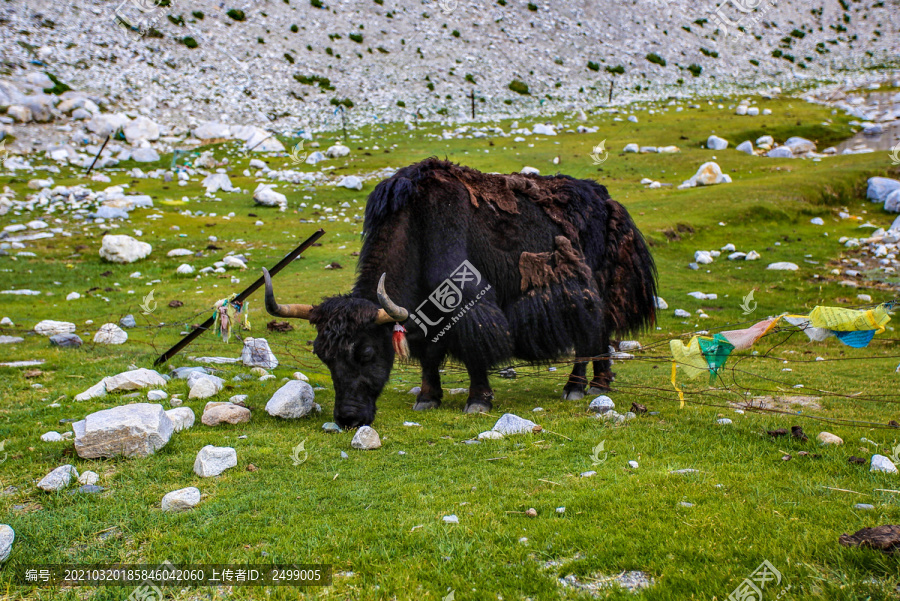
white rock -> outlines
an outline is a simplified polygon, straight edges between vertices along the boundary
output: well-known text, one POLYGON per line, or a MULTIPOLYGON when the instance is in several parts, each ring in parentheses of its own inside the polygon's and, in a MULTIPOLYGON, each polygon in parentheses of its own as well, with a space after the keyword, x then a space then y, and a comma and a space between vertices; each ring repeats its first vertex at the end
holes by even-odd
POLYGON ((657 309, 662 310, 668 309, 668 305, 665 300, 660 297, 655 297, 655 305, 657 309))
POLYGON ((900 181, 893 179, 881 177, 870 177, 867 183, 867 198, 872 201, 882 203, 886 202, 889 195, 894 191, 900 189, 900 181))
POLYGON ((74 423, 72 427, 75 433, 75 450, 81 458, 113 457, 118 455, 144 457, 151 455, 164 446, 169 440, 174 430, 173 424, 160 404, 138 403, 99 411, 89 415, 83 420, 74 423))
POLYGON ((76 326, 74 323, 48 320, 44 320, 35 325, 34 330, 37 334, 49 337, 54 335, 74 333, 76 330, 76 326))
POLYGON ((730 425, 733 423, 731 419, 727 418, 720 418, 716 420, 719 425, 730 425))
POLYGON ((481 433, 478 436, 478 440, 494 440, 501 439, 505 436, 501 433, 493 430, 489 430, 481 433))
POLYGON ((817 439, 821 444, 826 445, 842 445, 844 441, 839 437, 829 432, 823 431, 818 434, 817 439))
POLYGON ((895 465, 889 458, 882 455, 876 454, 871 457, 871 463, 870 472, 882 472, 892 474, 898 473, 898 469, 895 465))
POLYGON ((244 340, 241 359, 245 366, 256 367, 262 367, 268 369, 274 369, 279 365, 278 361, 270 349, 266 340, 262 338, 251 338, 249 337, 244 340))
POLYGON ((168 394, 164 391, 160 390, 150 390, 147 395, 148 401, 159 401, 164 400, 168 398, 168 394))
POLYGON ((228 192, 235 190, 228 175, 224 173, 211 173, 203 180, 202 184, 206 189, 206 193, 213 194, 220 190, 228 192))
POLYGON ((491 429, 505 435, 525 433, 533 433, 537 427, 539 432, 540 427, 535 423, 517 416, 508 412, 502 416, 491 429))
POLYGON ((237 466, 237 458, 235 449, 228 447, 219 447, 208 445, 200 450, 196 457, 193 470, 199 477, 209 477, 216 476, 228 469, 237 466))
POLYGON ((99 253, 102 258, 108 261, 118 263, 132 263, 148 256, 152 250, 152 246, 147 243, 139 241, 130 236, 124 235, 105 235, 102 240, 102 244, 99 253))
POLYGON ((817 225, 824 225, 824 220, 820 217, 815 217, 810 220, 810 224, 817 225))
POLYGON ((143 163, 158 162, 160 158, 159 154, 153 148, 146 147, 135 149, 132 153, 132 160, 143 163))
POLYGON ((96 333, 93 339, 94 343, 117 345, 122 344, 127 341, 129 335, 116 324, 112 323, 106 323, 96 333))
POLYGON ((8 525, 4 524, 0 524, 0 563, 6 562, 11 552, 15 537, 14 530, 8 525))
POLYGON ((350 154, 350 149, 346 146, 338 144, 332 146, 328 148, 324 155, 329 158, 341 158, 350 154))
POLYGON ((589 410, 593 411, 593 412, 602 414, 615 409, 615 405, 611 398, 605 395, 601 395, 592 400, 589 406, 589 410))
POLYGON ((194 267, 188 264, 182 264, 176 269, 176 273, 180 275, 189 275, 194 273, 194 267))
POLYGON ((66 296, 66 300, 69 301, 75 300, 79 299, 81 295, 77 292, 72 292, 66 296))
POLYGON ((270 415, 287 419, 294 419, 304 417, 314 410, 316 405, 314 401, 315 396, 312 388, 307 382, 300 380, 291 380, 278 389, 266 404, 265 410, 270 415))
POLYGON ((210 402, 205 405, 203 413, 201 417, 201 421, 204 425, 213 427, 225 423, 234 424, 250 422, 251 411, 245 407, 228 402, 210 402))
POLYGON ((148 141, 154 141, 159 139, 160 133, 159 126, 152 120, 144 116, 139 116, 124 126, 123 131, 128 143, 132 145, 139 145, 143 142, 148 141))
POLYGON ((745 256, 745 260, 750 261, 754 260, 758 260, 762 256, 760 254, 755 251, 751 251, 745 256))
MULTIPOLYGON (((105 378, 107 392, 112 393, 116 392, 136 390, 153 386, 166 386, 167 382, 159 373, 153 370, 142 368, 139 369, 120 373, 114 376, 105 378)), ((165 398, 165 392, 162 397, 165 398)))
POLYGON ((784 146, 780 146, 770 150, 765 155, 770 158, 793 158, 794 155, 790 148, 784 146))
POLYGON ((754 154, 753 144, 749 141, 744 141, 736 147, 736 150, 752 155, 754 154))
POLYGON ((675 317, 686 318, 692 317, 691 316, 691 315, 688 311, 681 309, 676 309, 674 313, 675 317))
POLYGON ((335 185, 349 189, 356 190, 362 190, 363 184, 362 180, 358 177, 353 175, 348 175, 350 176, 345 176, 335 185))
POLYGON ((442 518, 444 523, 453 524, 457 524, 459 523, 459 519, 456 515, 452 514, 451 515, 447 515, 442 518))
POLYGON ((713 150, 723 150, 728 147, 728 142, 722 138, 713 135, 708 138, 706 145, 707 148, 713 150))
POLYGON ((351 446, 356 449, 365 450, 372 450, 382 447, 379 435, 374 429, 369 426, 362 426, 356 432, 351 442, 351 446))
POLYGON ((623 152, 628 153, 638 153, 639 151, 639 145, 635 143, 631 143, 629 144, 628 144, 624 147, 623 152))
POLYGON ((173 423, 174 433, 182 430, 191 428, 195 422, 195 416, 192 410, 188 407, 184 407, 182 406, 167 410, 165 413, 173 423))
POLYGON ((553 136, 557 135, 557 133, 552 125, 539 123, 535 125, 532 129, 532 133, 535 135, 544 135, 553 136))
POLYGON ((216 395, 222 390, 223 386, 222 380, 213 376, 208 376, 202 375, 196 378, 191 382, 189 379, 190 390, 189 395, 189 399, 205 399, 216 395))
POLYGON ((226 267, 241 269, 246 269, 247 267, 246 263, 238 258, 234 256, 226 256, 223 260, 226 267))
POLYGON ((102 397, 107 394, 106 385, 106 378, 103 378, 102 380, 85 391, 73 397, 75 401, 84 401, 102 397))
POLYGON ((74 466, 67 464, 55 469, 48 474, 36 485, 41 489, 47 492, 53 492, 68 487, 73 477, 78 478, 78 473, 74 466))
POLYGON ((795 271, 800 268, 795 264, 790 262, 777 262, 768 265, 767 270, 784 270, 795 271))
POLYGON ((84 471, 78 478, 78 482, 83 485, 95 485, 99 480, 99 476, 96 472, 92 471, 84 471))
POLYGON ((786 140, 783 146, 789 148, 795 156, 815 151, 816 147, 815 143, 802 137, 791 137, 786 140))
POLYGON ((167 253, 167 257, 173 258, 177 257, 186 256, 190 256, 194 254, 194 252, 190 250, 186 249, 173 249, 167 253))
POLYGON ((49 431, 44 434, 40 437, 42 441, 47 442, 58 442, 63 440, 62 435, 55 431, 49 431))
POLYGON ((309 380, 308 377, 301 372, 294 372, 293 377, 294 379, 299 380, 306 382, 310 381, 309 380))
POLYGON ((639 465, 637 461, 632 460, 628 462, 628 466, 632 469, 638 469, 639 465))
POLYGON ((765 135, 758 138, 755 142, 757 146, 765 145, 772 146, 774 143, 774 138, 769 135, 765 135))
POLYGON ((539 175, 540 171, 537 169, 533 167, 528 166, 524 166, 520 172, 520 173, 525 174, 530 174, 539 175))
POLYGON ((163 498, 161 504, 161 508, 163 512, 178 512, 188 510, 199 504, 201 497, 200 491, 195 487, 189 487, 167 493, 163 498))
POLYGON ((287 209, 287 199, 285 195, 275 191, 269 186, 261 183, 254 193, 253 199, 256 203, 264 206, 279 207, 282 212, 287 209))

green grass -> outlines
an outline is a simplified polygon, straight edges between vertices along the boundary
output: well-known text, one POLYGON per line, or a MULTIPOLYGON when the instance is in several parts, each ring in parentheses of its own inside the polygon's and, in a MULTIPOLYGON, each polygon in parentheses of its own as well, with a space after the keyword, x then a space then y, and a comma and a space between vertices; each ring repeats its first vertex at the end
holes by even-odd
MULTIPOLYGON (((610 395, 622 412, 635 400, 660 413, 613 427, 586 412, 587 402, 560 401, 567 368, 519 367, 517 380, 496 379, 493 415, 464 415, 465 395, 447 396, 440 410, 414 414, 409 389, 420 382, 415 367, 397 366, 380 401, 375 425, 385 446, 369 453, 350 449, 351 433, 325 434, 320 428, 334 407, 330 376, 309 349, 315 329, 301 321, 291 333, 266 332, 261 292, 250 298, 251 336, 266 336, 282 363, 273 382, 232 381, 247 369, 224 368, 227 387, 218 400, 247 393, 254 414, 249 424, 209 428, 198 423, 204 402, 188 401, 198 420, 151 459, 88 461, 74 456, 70 443, 43 443, 38 436, 49 430, 67 431, 63 420, 131 401, 113 397, 77 404, 71 398, 104 377, 136 365, 146 367, 190 325, 204 321, 213 302, 243 288, 321 225, 327 236, 274 280, 281 302, 311 302, 351 288, 361 225, 351 216, 361 214, 371 182, 361 192, 280 184, 290 203, 286 213, 255 206, 247 196, 223 193, 219 203, 203 199, 198 177, 184 187, 109 171, 114 183, 154 197, 156 210, 138 210, 112 233, 142 234, 154 247, 152 259, 127 266, 102 263, 97 253, 104 231, 54 214, 73 235, 29 243, 37 258, 0 258, 0 288, 25 287, 53 293, 34 297, 2 296, 3 309, 26 342, 0 347, 6 360, 44 359, 41 376, 28 380, 23 369, 0 368, 0 437, 9 456, 0 466, 0 489, 17 488, 0 499, 1 519, 17 531, 13 555, 0 573, 0 595, 12 599, 124 599, 132 590, 120 588, 52 590, 27 587, 12 580, 11 572, 31 563, 333 563, 336 575, 330 589, 168 589, 174 599, 441 599, 452 589, 456 599, 588 599, 589 595, 559 586, 556 577, 573 574, 585 580, 642 569, 656 584, 640 593, 605 591, 611 599, 725 599, 765 558, 781 571, 789 599, 890 599, 900 574, 895 558, 837 546, 839 534, 900 520, 898 497, 898 479, 846 462, 849 455, 889 454, 898 437, 895 431, 846 423, 819 423, 809 416, 883 424, 898 417, 892 402, 897 386, 897 345, 893 328, 862 350, 778 332, 758 343, 759 356, 735 352, 718 390, 709 390, 703 377, 685 384, 689 403, 681 410, 669 380, 667 340, 700 329, 716 329, 785 312, 804 312, 819 304, 854 306, 856 290, 842 288, 828 273, 844 250, 837 238, 860 235, 859 221, 838 219, 841 208, 883 227, 894 218, 864 199, 865 177, 887 173, 888 162, 875 155, 838 156, 820 161, 758 159, 733 150, 734 145, 762 134, 810 136, 822 148, 851 135, 846 118, 797 100, 756 99, 774 115, 752 119, 704 104, 701 109, 641 115, 638 125, 594 115, 587 121, 601 132, 548 137, 434 140, 441 127, 368 126, 357 130, 350 157, 327 162, 338 175, 367 173, 437 155, 486 171, 517 172, 524 166, 596 179, 627 207, 652 245, 660 274, 660 294, 669 304, 656 329, 639 338, 649 350, 615 366, 618 390, 610 395), (297 369, 309 376, 324 414, 293 422, 274 419, 262 410, 270 395, 297 369), (107 491, 97 496, 41 493, 33 482, 60 464, 98 472, 107 491), (801 393, 819 398, 820 408, 793 406, 800 414, 735 413, 728 405, 745 388, 756 394, 801 393), (643 176, 677 185, 713 156, 735 183, 706 188, 649 190, 638 183, 643 176), (545 433, 465 445, 506 411, 534 419, 545 433), (200 479, 191 470, 197 451, 206 444, 235 447, 239 466, 216 478, 200 479), (26 330, 46 318, 74 321, 87 344, 78 350, 59 350, 26 330), (202 268, 231 251, 250 255, 250 270, 196 280, 173 273, 182 262, 202 268), (728 243, 763 254, 761 261, 738 264, 721 258, 697 272, 686 269, 696 249, 717 249, 728 243), (105 347, 90 343, 93 331, 128 312, 139 319, 125 346, 105 347), (165 492, 188 486, 198 486, 205 496, 196 510, 178 515, 162 514, 158 505, 165 492), (812 442, 768 438, 765 430, 802 424, 812 442), (681 146, 676 155, 620 153, 630 143, 681 146), (173 248, 205 249, 212 234, 221 250, 205 251, 206 258, 164 256, 173 248), (821 429, 843 437, 843 447, 820 448, 812 440, 821 429), (732 142, 726 151, 706 151, 701 145, 712 132, 732 142), (345 201, 351 221, 318 222, 326 207, 338 212, 345 201), (593 165, 589 154, 603 138, 611 154, 605 164, 593 165), (751 317, 742 316, 741 299, 752 289, 759 307, 751 317), (709 320, 678 320, 673 309, 705 310, 709 320), (159 308, 143 317, 138 304, 152 288, 159 308), (291 449, 304 439, 309 461, 293 466, 291 449), (798 273, 765 271, 776 260, 800 264, 798 273), (592 449, 605 440, 606 462, 592 466, 592 449), (697 301, 685 295, 694 290, 719 293, 716 301, 697 301), (856 502, 874 503, 874 512, 853 510, 856 502), (460 516, 458 526, 440 521, 448 513, 460 516), (718 415, 734 419, 733 426, 717 426, 718 415), (186 210, 218 214, 198 217, 179 214, 186 210), (809 225, 813 216, 823 217, 826 226, 809 225), (696 474, 671 474, 682 468, 698 469, 696 474), (344 270, 323 269, 336 260, 344 270), (84 298, 64 301, 72 290, 84 298)), ((171 366, 192 365, 191 356, 239 354, 240 342, 223 343, 206 334, 171 362, 171 366)), ((233 184, 253 190, 256 178, 241 175, 250 158, 231 143, 212 147, 218 158, 227 155, 233 184)), ((452 363, 444 375, 444 390, 468 385, 463 373, 452 363)), ((282 158, 265 158, 271 168, 314 169, 282 158)), ((0 180, 25 198, 27 178, 0 180)), ((0 226, 41 218, 41 214, 0 217, 0 226)), ((66 170, 54 178, 62 185, 83 181, 66 170)), ((188 397, 185 382, 173 380, 167 390, 188 397)), ((870 289, 874 302, 891 299, 888 290, 870 289)), ((323 149, 341 134, 320 136, 323 149)))

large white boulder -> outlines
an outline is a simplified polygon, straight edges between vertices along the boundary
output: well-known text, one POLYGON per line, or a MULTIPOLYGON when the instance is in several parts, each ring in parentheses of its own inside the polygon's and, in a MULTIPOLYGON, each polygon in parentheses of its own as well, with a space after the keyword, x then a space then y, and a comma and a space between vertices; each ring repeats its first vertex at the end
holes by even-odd
POLYGON ((313 411, 316 406, 314 400, 315 396, 312 387, 306 382, 299 380, 291 380, 279 389, 275 393, 267 403, 265 409, 270 415, 287 419, 301 418, 313 411))
POLYGON ((349 155, 350 149, 346 146, 339 144, 330 147, 325 151, 325 156, 329 158, 340 158, 349 155))
POLYGON ((704 186, 731 182, 731 178, 727 174, 723 174, 717 163, 713 162, 708 162, 701 165, 696 174, 679 186, 679 188, 684 188, 702 185, 704 186))
POLYGON ((119 129, 124 127, 130 120, 126 115, 119 113, 108 113, 94 116, 91 120, 86 123, 88 130, 101 136, 111 135, 119 129))
POLYGON ((116 324, 112 323, 106 323, 96 333, 93 339, 94 343, 117 345, 125 343, 128 338, 128 334, 116 324))
POLYGON ((0 563, 6 562, 11 552, 15 536, 14 530, 8 525, 4 524, 0 524, 0 563))
POLYGON ((68 463, 53 470, 38 482, 37 487, 47 492, 52 492, 60 490, 68 486, 73 478, 78 478, 78 473, 75 467, 68 463))
POLYGON ((152 249, 151 245, 126 235, 104 235, 99 253, 102 258, 108 261, 116 263, 132 263, 146 257, 151 253, 152 249))
POLYGON ((254 193, 253 199, 256 203, 264 206, 279 207, 281 211, 285 211, 287 207, 287 200, 285 195, 275 191, 268 185, 264 184, 260 184, 254 193))
POLYGON ((259 152, 285 152, 285 147, 274 135, 260 128, 255 128, 251 135, 245 140, 245 150, 259 152))
POLYGON ((816 147, 815 143, 807 139, 800 137, 791 137, 786 140, 783 146, 789 148, 795 156, 815 151, 816 147))
POLYGON ((50 320, 43 320, 34 326, 34 330, 37 334, 49 337, 62 334, 69 334, 76 331, 76 326, 74 323, 50 320))
POLYGON ((200 140, 225 139, 231 138, 231 130, 228 125, 215 122, 206 122, 195 128, 191 132, 194 137, 200 140))
POLYGON ((557 135, 557 133, 552 125, 539 123, 535 125, 532 129, 532 133, 535 135, 542 135, 553 136, 557 135))
POLYGON ((220 190, 227 191, 233 191, 234 188, 228 175, 223 173, 214 173, 209 175, 203 180, 202 184, 206 189, 206 193, 214 193, 220 190))
POLYGON ((355 190, 362 190, 363 184, 361 179, 357 176, 352 175, 348 175, 343 177, 337 184, 337 186, 355 190))
POLYGON ((210 477, 218 475, 228 469, 237 466, 237 459, 235 449, 228 447, 216 447, 211 445, 207 445, 200 450, 195 460, 194 471, 199 477, 210 477))
POLYGON ((191 408, 182 406, 167 410, 166 414, 173 423, 174 432, 178 432, 182 430, 191 428, 195 422, 195 416, 191 408))
POLYGON ((143 116, 138 116, 132 121, 126 124, 123 129, 127 142, 132 145, 139 145, 143 142, 155 141, 159 139, 160 133, 158 124, 147 117, 143 116))
POLYGON ((868 179, 867 198, 874 202, 883 203, 887 201, 889 195, 894 191, 900 189, 900 181, 893 179, 881 177, 872 177, 868 179))
POLYGON ((174 425, 160 404, 138 403, 94 412, 72 426, 75 433, 75 450, 81 458, 113 457, 120 455, 128 457, 145 457, 153 454, 168 442, 174 430, 174 425))
POLYGON ((195 487, 189 487, 167 493, 163 498, 161 502, 161 508, 163 512, 178 512, 190 509, 197 505, 201 499, 201 492, 195 487))
POLYGON ((159 373, 154 370, 140 368, 140 369, 123 372, 114 376, 105 378, 107 392, 111 393, 123 391, 129 391, 152 387, 165 387, 167 382, 159 373))
POLYGON ((708 139, 706 145, 707 148, 713 150, 723 150, 728 147, 728 142, 722 138, 712 135, 708 139))
POLYGON ((154 148, 145 147, 136 149, 132 153, 132 159, 137 162, 145 163, 156 162, 160 161, 160 156, 154 148))
POLYGON ((252 338, 248 337, 244 341, 241 358, 244 365, 251 367, 262 367, 266 369, 275 369, 278 365, 278 360, 272 352, 265 338, 252 338))

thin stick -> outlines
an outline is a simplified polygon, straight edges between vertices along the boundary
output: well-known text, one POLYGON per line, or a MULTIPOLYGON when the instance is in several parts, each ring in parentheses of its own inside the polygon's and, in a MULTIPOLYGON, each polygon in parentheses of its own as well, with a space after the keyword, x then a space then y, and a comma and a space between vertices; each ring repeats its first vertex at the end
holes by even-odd
POLYGON ((107 137, 94 159, 86 172, 85 177, 89 176, 93 168, 110 139, 111 134, 107 136, 107 137))
POLYGON ((865 496, 870 496, 868 494, 850 490, 825 486, 821 486, 826 489, 835 491, 851 493, 860 495, 865 496))
POLYGON ((486 459, 486 461, 493 461, 505 459, 509 458, 505 456, 503 457, 499 457, 486 459))
POLYGON ((561 434, 556 433, 548 430, 547 429, 543 429, 543 431, 548 433, 556 435, 566 439, 567 440, 572 441, 572 439, 568 437, 561 434))
POLYGON ((550 483, 556 485, 560 485, 560 484, 555 482, 543 479, 537 479, 540 481, 550 483))
POLYGON ((900 491, 896 490, 886 489, 874 489, 874 491, 884 492, 900 494, 900 491))

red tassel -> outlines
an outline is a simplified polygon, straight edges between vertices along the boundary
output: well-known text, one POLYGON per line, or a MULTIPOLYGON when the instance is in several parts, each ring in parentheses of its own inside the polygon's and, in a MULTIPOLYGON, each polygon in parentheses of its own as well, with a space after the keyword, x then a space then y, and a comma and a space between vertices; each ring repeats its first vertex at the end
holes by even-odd
POLYGON ((406 337, 406 330, 401 324, 395 324, 394 327, 392 337, 392 342, 395 353, 401 361, 406 361, 409 357, 409 348, 406 337))

